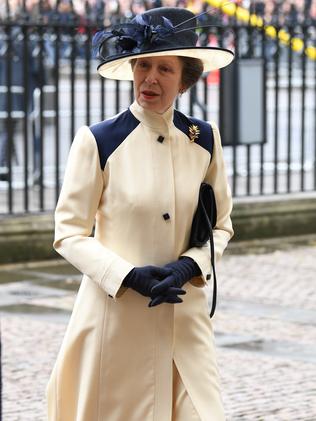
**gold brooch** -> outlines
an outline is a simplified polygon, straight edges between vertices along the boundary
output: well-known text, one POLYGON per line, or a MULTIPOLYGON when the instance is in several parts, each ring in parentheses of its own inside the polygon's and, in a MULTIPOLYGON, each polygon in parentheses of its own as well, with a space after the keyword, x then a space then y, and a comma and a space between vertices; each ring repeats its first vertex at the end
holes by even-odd
POLYGON ((193 142, 198 139, 199 133, 200 135, 200 130, 197 125, 193 125, 189 126, 189 134, 190 142, 193 142))

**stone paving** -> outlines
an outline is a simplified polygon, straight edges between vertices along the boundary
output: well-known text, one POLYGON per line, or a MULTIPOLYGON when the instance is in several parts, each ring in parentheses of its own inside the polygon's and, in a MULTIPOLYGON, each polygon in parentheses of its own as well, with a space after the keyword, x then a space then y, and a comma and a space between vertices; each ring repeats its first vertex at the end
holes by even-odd
MULTIPOLYGON (((291 248, 286 250, 268 250, 264 253, 227 254, 217 268, 219 287, 219 305, 214 321, 223 394, 228 421, 240 420, 251 421, 316 421, 316 245, 291 248)), ((3 421, 45 421, 45 387, 58 352, 74 300, 81 276, 67 264, 58 261, 24 265, 0 266, 0 306, 3 355, 3 421)))

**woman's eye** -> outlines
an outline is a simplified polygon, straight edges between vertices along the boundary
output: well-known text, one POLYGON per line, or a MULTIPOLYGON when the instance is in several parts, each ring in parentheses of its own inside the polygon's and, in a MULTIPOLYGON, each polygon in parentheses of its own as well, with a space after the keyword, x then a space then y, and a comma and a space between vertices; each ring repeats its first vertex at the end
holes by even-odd
POLYGON ((168 72, 172 70, 168 67, 163 66, 162 68, 161 66, 161 70, 164 72, 168 72))
POLYGON ((148 67, 148 63, 144 62, 139 62, 138 64, 140 68, 147 68, 148 67))

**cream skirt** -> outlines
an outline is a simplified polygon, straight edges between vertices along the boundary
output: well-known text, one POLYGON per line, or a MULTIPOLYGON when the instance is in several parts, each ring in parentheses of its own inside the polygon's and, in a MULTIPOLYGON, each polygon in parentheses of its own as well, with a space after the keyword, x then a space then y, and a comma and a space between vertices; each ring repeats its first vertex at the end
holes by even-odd
POLYGON ((201 421, 201 420, 194 407, 190 397, 187 392, 175 364, 173 362, 173 400, 172 421, 201 421))

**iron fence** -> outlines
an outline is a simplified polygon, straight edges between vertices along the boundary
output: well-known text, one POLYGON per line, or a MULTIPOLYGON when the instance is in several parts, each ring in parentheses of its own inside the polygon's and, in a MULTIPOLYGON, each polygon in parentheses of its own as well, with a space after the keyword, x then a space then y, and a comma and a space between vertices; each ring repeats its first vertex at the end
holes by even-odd
MULTIPOLYGON (((270 36, 265 29, 235 24, 202 34, 202 42, 209 45, 221 45, 236 50, 235 72, 230 77, 228 69, 204 75, 196 87, 177 100, 176 106, 184 112, 219 124, 225 133, 224 152, 234 197, 285 194, 316 190, 316 55, 306 53, 309 46, 315 46, 316 30, 313 24, 284 28, 274 28, 276 36, 270 36), (248 88, 247 75, 240 79, 240 73, 250 67, 242 64, 253 59, 260 63, 260 82, 248 88), (260 124, 260 139, 243 141, 250 126, 255 133, 260 124), (249 116, 239 117, 242 104, 249 107, 249 116), (262 100, 256 105, 256 88, 259 84, 262 100), (258 121, 252 121, 251 115, 257 108, 261 111, 256 113, 258 121), (287 34, 286 42, 281 43, 279 34, 287 34), (303 48, 297 49, 298 40, 302 40, 303 48), (241 102, 234 95, 238 89, 241 102)), ((88 125, 111 116, 129 106, 133 99, 132 83, 101 79, 96 73, 97 61, 91 56, 91 39, 96 29, 94 25, 63 24, 56 22, 44 23, 20 22, 6 21, 0 23, 0 214, 6 214, 45 211, 54 209, 60 190, 68 152, 76 130, 82 125, 88 125)))

